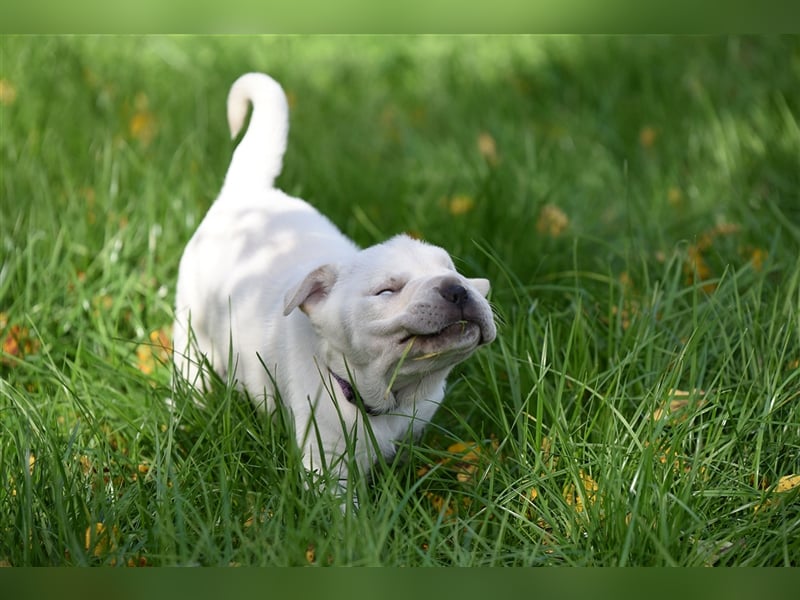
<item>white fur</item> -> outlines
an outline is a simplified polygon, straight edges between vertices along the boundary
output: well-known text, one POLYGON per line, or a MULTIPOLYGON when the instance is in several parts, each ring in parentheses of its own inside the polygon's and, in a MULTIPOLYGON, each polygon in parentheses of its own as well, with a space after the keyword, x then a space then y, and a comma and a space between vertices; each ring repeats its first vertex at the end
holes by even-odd
POLYGON ((272 187, 281 167, 288 130, 288 107, 281 86, 264 74, 251 73, 238 78, 228 96, 228 120, 233 138, 241 131, 249 102, 254 106, 248 130, 235 151, 220 194, 184 251, 178 278, 174 335, 174 360, 178 374, 200 390, 208 383, 202 367, 204 357, 221 376, 233 376, 260 406, 272 411, 277 396, 290 408, 306 467, 319 470, 331 464, 340 478, 346 477, 345 453, 347 436, 355 436, 356 461, 361 469, 370 467, 377 455, 363 424, 367 418, 380 453, 388 457, 395 453, 395 443, 410 433, 418 435, 435 413, 444 395, 445 379, 452 367, 496 336, 492 313, 484 297, 490 289, 486 279, 467 279, 457 273, 448 254, 440 248, 401 235, 362 251, 311 205, 272 187), (367 416, 363 409, 347 400, 330 371, 351 381, 366 405, 380 415, 367 416), (235 373, 227 373, 229 364, 234 365, 235 373))

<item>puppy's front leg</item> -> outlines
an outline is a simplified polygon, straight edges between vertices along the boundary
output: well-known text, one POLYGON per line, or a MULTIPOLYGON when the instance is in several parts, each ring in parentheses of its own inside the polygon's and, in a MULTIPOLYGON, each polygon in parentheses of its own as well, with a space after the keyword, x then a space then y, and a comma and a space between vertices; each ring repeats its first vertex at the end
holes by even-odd
POLYGON ((303 428, 299 419, 295 423, 298 428, 298 446, 303 449, 302 463, 309 477, 306 481, 306 485, 315 487, 319 492, 332 494, 340 499, 343 512, 349 505, 357 509, 359 505, 356 491, 351 489, 350 481, 349 454, 345 440, 329 431, 325 437, 316 423, 310 423, 303 428), (348 503, 348 496, 352 496, 352 500, 348 503))

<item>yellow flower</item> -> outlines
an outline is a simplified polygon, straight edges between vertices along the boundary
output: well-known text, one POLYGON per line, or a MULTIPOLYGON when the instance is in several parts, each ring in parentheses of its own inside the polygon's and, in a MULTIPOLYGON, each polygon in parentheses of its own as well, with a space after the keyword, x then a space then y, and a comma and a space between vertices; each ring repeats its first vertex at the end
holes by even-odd
POLYGON ((479 151, 488 164, 492 165, 496 165, 499 161, 495 139, 487 132, 481 132, 478 137, 477 143, 479 151))
POLYGON ((576 512, 581 513, 585 510, 584 499, 587 505, 592 505, 596 502, 599 486, 591 477, 582 470, 579 470, 579 476, 583 489, 583 493, 577 490, 575 484, 568 484, 564 489, 563 496, 568 505, 575 507, 576 512))
POLYGON ((667 200, 671 206, 676 207, 680 205, 683 200, 683 196, 681 190, 677 187, 673 186, 668 189, 667 195, 667 200))
MULTIPOLYGON (((777 494, 783 494, 796 488, 800 487, 800 475, 795 474, 780 477, 774 491, 777 494)), ((775 498, 770 498, 762 504, 758 504, 754 506, 754 511, 758 511, 767 506, 769 506, 781 499, 777 497, 775 498)))
MULTIPOLYGON (((676 389, 670 391, 669 395, 670 399, 668 405, 664 408, 659 408, 654 411, 652 417, 655 420, 659 420, 665 415, 673 415, 682 411, 690 404, 692 397, 702 398, 705 393, 703 390, 695 390, 691 392, 676 389)), ((689 416, 685 413, 681 413, 676 419, 678 421, 683 421, 689 416)), ((704 400, 700 399, 695 404, 695 408, 699 408, 704 404, 704 400)))
POLYGON ((536 227, 537 231, 542 234, 546 234, 554 238, 560 236, 569 224, 569 219, 564 211, 554 204, 546 204, 541 209, 537 220, 536 227))
MULTIPOLYGON (((480 463, 485 461, 490 452, 498 453, 499 443, 494 439, 490 445, 483 445, 478 442, 457 442, 446 448, 449 455, 437 461, 438 465, 445 467, 450 472, 455 473, 457 481, 463 484, 467 484, 473 480, 479 469, 480 463)), ((472 502, 469 497, 457 495, 451 498, 429 491, 425 495, 433 508, 447 517, 451 517, 459 510, 468 510, 472 502)), ((424 477, 430 470, 431 466, 425 465, 417 469, 417 477, 424 477)))
POLYGON ((763 269, 763 265, 768 255, 767 251, 760 248, 756 248, 752 251, 750 260, 754 270, 759 272, 763 269))
POLYGON ((776 492, 781 493, 785 492, 800 486, 800 475, 794 474, 781 477, 775 490, 776 492))
POLYGON ((473 209, 475 204, 474 199, 466 195, 456 195, 449 200, 448 207, 449 212, 454 216, 459 216, 468 213, 473 209))
POLYGON ((4 105, 9 106, 14 103, 17 97, 17 91, 14 85, 5 79, 0 79, 0 104, 4 105))
POLYGON ((104 523, 98 522, 91 526, 87 527, 85 534, 85 548, 95 556, 100 557, 115 549, 116 547, 115 539, 118 535, 118 531, 117 527, 113 527, 110 533, 104 523))
POLYGON ((448 452, 459 456, 458 460, 453 463, 453 467, 457 474, 457 480, 461 483, 466 483, 471 479, 477 470, 480 459, 481 449, 477 443, 473 442, 466 443, 464 442, 458 442, 448 447, 448 452))
POLYGON ((639 136, 639 141, 642 147, 649 148, 653 146, 656 140, 657 136, 657 131, 651 126, 648 125, 643 127, 640 131, 639 136))

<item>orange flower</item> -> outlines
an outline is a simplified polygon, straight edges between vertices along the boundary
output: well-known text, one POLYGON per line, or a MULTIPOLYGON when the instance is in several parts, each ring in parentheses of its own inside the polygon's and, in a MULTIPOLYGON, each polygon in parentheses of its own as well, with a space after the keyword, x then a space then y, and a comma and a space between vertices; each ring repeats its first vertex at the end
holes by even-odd
POLYGON ((141 143, 142 146, 148 146, 154 138, 157 132, 157 122, 155 117, 149 109, 149 102, 147 96, 143 93, 139 93, 135 99, 135 111, 129 122, 129 133, 131 137, 141 143))
MULTIPOLYGON (((696 243, 689 247, 687 253, 687 258, 684 264, 684 269, 687 285, 700 281, 706 281, 712 276, 712 272, 704 258, 704 254, 713 244, 718 237, 727 236, 740 232, 740 226, 732 223, 721 223, 702 233, 699 237, 696 243)), ((716 288, 716 284, 712 283, 705 283, 701 288, 708 293, 713 292, 716 288)))
POLYGON ((165 327, 151 332, 149 336, 150 343, 138 345, 136 349, 137 361, 137 368, 145 374, 150 375, 154 372, 158 364, 165 364, 169 362, 172 353, 172 349, 169 332, 165 327))
MULTIPOLYGON (((26 357, 35 354, 40 349, 41 345, 38 339, 32 337, 28 328, 22 326, 18 324, 14 324, 8 329, 2 344, 2 356, 0 356, 0 363, 10 366, 14 366, 26 357)), ((0 329, 4 328, 7 323, 7 316, 0 312, 0 329)))

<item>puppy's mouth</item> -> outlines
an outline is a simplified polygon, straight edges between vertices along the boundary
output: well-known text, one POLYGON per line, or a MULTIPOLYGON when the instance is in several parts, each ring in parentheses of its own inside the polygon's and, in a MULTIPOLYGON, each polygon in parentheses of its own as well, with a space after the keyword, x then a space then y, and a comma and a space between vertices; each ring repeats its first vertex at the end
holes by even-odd
POLYGON ((413 357, 418 359, 431 357, 450 350, 461 350, 472 349, 478 346, 482 338, 482 333, 479 324, 473 321, 459 320, 444 327, 436 332, 428 333, 409 333, 400 339, 400 344, 405 346, 413 357))

